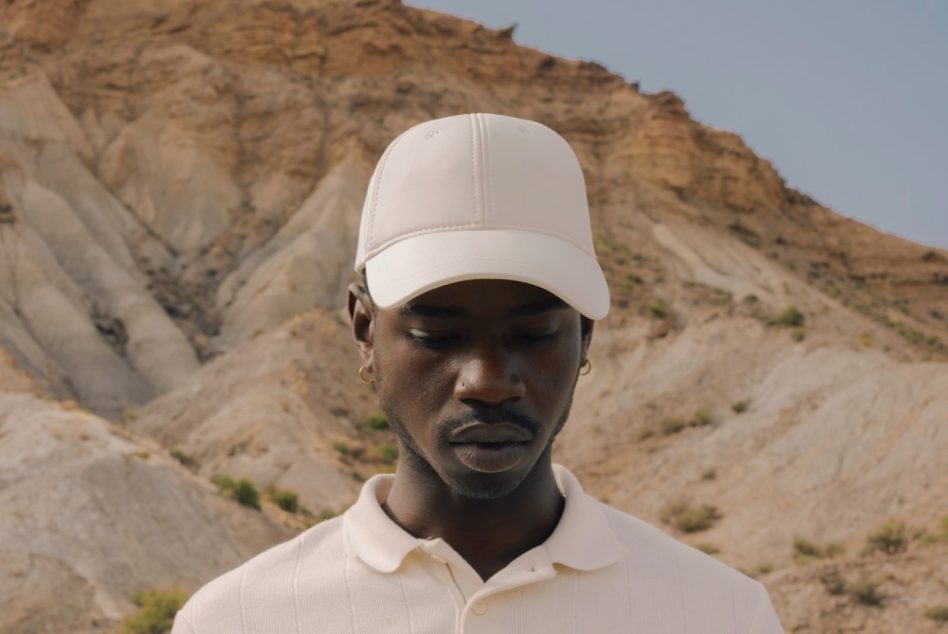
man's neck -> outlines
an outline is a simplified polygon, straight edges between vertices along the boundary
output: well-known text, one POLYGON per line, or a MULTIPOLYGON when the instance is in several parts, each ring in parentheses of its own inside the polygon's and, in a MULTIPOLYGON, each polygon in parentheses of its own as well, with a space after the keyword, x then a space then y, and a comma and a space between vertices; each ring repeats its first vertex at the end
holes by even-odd
POLYGON ((564 499, 555 483, 548 449, 541 457, 525 480, 512 492, 496 499, 480 500, 465 497, 454 491, 429 470, 418 469, 404 463, 400 465, 387 497, 382 506, 391 519, 412 535, 423 538, 441 538, 453 547, 485 581, 524 552, 543 543, 555 529, 564 508, 564 499))

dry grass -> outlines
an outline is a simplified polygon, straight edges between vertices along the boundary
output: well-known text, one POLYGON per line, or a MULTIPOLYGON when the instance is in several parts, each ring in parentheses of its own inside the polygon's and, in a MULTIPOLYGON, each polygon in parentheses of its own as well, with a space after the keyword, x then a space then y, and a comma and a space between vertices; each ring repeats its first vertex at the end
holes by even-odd
POLYGON ((685 533, 698 532, 712 527, 716 521, 722 517, 717 507, 708 504, 694 505, 685 500, 679 500, 670 503, 664 507, 660 515, 662 521, 685 533))

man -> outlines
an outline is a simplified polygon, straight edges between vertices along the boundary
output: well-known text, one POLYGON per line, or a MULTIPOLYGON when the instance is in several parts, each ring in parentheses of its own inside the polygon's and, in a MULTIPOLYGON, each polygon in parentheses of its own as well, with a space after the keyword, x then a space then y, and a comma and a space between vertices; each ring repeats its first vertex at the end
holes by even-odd
POLYGON ((775 634, 782 631, 763 586, 634 518, 587 497, 570 471, 551 463, 551 445, 567 419, 577 379, 591 369, 587 355, 596 319, 604 317, 610 304, 606 282, 595 257, 581 169, 571 149, 559 135, 538 123, 491 114, 472 114, 428 121, 405 132, 383 153, 370 183, 361 221, 356 267, 361 280, 350 287, 349 308, 354 336, 364 363, 358 375, 376 388, 380 403, 399 439, 400 457, 396 473, 368 479, 357 502, 343 516, 316 526, 203 587, 177 616, 174 634, 345 632, 350 633, 615 633, 619 632, 775 634))

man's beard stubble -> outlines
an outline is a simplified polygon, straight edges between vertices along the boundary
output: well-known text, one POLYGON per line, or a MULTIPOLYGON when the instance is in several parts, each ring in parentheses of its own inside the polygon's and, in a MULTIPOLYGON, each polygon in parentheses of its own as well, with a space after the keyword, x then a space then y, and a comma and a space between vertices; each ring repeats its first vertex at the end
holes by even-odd
MULTIPOLYGON (((393 406, 383 395, 384 377, 376 366, 375 375, 376 391, 380 406, 388 421, 390 426, 397 435, 402 451, 399 459, 410 462, 436 476, 456 494, 474 500, 491 500, 500 498, 516 490, 535 468, 536 462, 516 480, 499 483, 493 486, 474 488, 439 473, 424 455, 393 406)), ((437 423, 436 436, 439 442, 445 442, 452 431, 466 424, 477 421, 490 423, 503 421, 520 425, 533 434, 543 427, 540 423, 507 406, 480 410, 473 409, 466 413, 437 423)), ((552 445, 568 419, 578 378, 578 373, 569 390, 569 397, 557 422, 544 450, 539 453, 537 459, 552 451, 552 445)))

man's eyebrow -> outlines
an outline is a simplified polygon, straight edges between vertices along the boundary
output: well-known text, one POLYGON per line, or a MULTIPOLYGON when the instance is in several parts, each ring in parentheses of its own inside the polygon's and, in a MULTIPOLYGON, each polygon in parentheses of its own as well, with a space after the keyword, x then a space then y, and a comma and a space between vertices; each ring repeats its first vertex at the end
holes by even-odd
POLYGON ((463 317, 466 313, 463 309, 451 306, 442 306, 417 303, 412 304, 407 304, 400 309, 400 314, 408 316, 415 316, 435 318, 450 318, 463 317))
POLYGON ((556 297, 514 307, 509 312, 511 316, 528 316, 535 315, 554 310, 569 308, 568 304, 562 300, 556 297))

